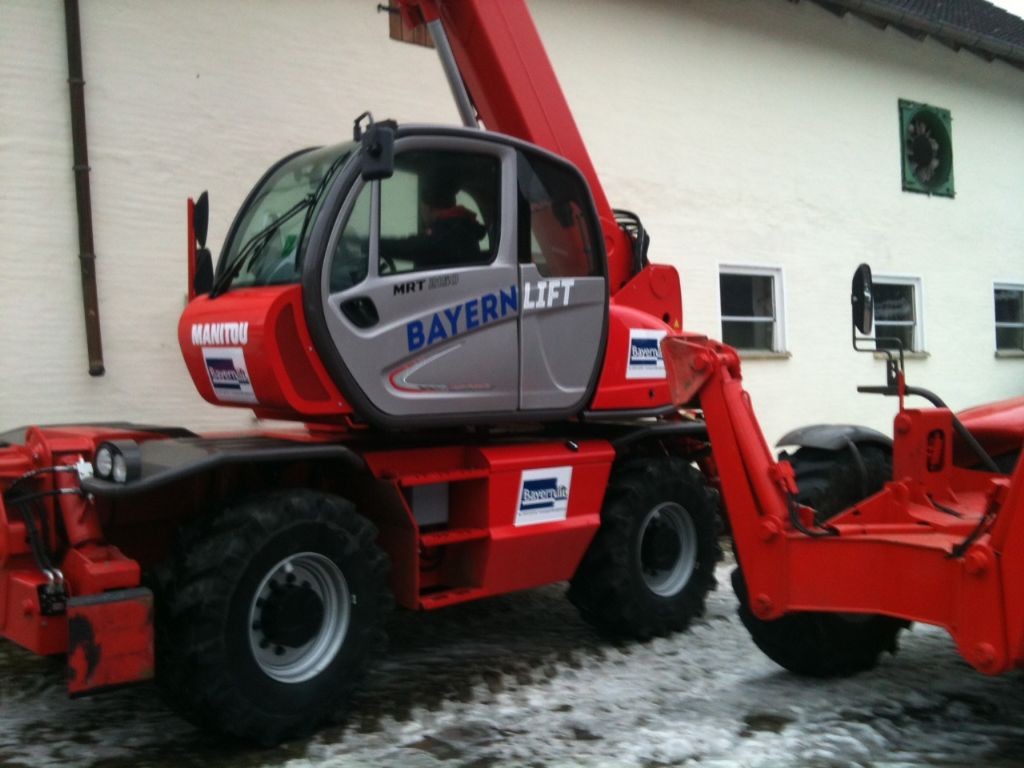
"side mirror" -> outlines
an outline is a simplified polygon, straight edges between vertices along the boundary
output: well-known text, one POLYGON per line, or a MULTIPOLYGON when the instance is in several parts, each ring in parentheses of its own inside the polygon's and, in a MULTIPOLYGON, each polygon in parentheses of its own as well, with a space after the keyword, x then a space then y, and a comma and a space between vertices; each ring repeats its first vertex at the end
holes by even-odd
POLYGON ((388 178, 392 176, 394 171, 394 143, 397 130, 397 123, 392 120, 370 123, 361 137, 362 153, 361 175, 364 180, 370 181, 388 178))
POLYGON ((194 236, 200 249, 205 249, 208 231, 209 211, 208 191, 204 191, 194 204, 192 220, 194 236))
POLYGON ((870 335, 873 325, 873 286, 871 270, 869 264, 861 264, 854 273, 851 291, 852 319, 854 327, 864 335, 870 335))
POLYGON ((205 190, 195 202, 189 199, 189 300, 193 300, 196 296, 209 293, 213 286, 213 269, 211 252, 206 247, 209 217, 209 204, 208 195, 205 190))
POLYGON ((214 279, 212 260, 212 255, 209 249, 204 247, 197 251, 195 273, 193 281, 193 291, 195 296, 207 294, 212 290, 214 279))

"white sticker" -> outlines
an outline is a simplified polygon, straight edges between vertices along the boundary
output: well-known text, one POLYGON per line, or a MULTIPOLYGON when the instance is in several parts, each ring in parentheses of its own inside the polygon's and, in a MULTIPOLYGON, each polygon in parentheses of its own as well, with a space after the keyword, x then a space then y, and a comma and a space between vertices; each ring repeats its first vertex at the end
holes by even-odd
POLYGON ((629 352, 626 375, 626 379, 662 379, 666 377, 664 362, 660 346, 661 341, 667 334, 666 330, 630 329, 629 352))
POLYGON ((215 396, 221 401, 254 404, 258 402, 246 367, 243 349, 239 347, 204 348, 201 350, 215 396))
POLYGON ((519 501, 514 526, 522 526, 566 520, 571 486, 572 466, 564 466, 523 471, 519 491, 519 501))

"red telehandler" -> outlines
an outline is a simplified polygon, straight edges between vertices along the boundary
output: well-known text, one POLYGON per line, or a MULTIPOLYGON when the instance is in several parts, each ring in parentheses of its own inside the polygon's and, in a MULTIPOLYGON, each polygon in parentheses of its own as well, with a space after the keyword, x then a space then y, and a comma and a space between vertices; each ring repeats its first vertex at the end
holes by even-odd
MULTIPOLYGON (((204 726, 266 744, 306 733, 345 703, 381 642, 391 606, 423 611, 563 580, 583 617, 610 636, 644 638, 680 630, 702 611, 719 555, 714 499, 723 494, 743 571, 736 579, 744 620, 760 646, 790 669, 817 674, 848 672, 873 664, 907 619, 949 626, 972 663, 985 672, 1001 672, 1022 660, 1021 532, 1010 511, 1020 507, 1022 476, 955 466, 952 453, 972 441, 953 434, 949 410, 900 411, 893 457, 896 482, 870 495, 888 476, 886 438, 854 427, 817 427, 795 435, 803 498, 788 463, 772 461, 740 383, 736 352, 683 330, 678 273, 647 261, 648 238, 637 216, 610 208, 523 1, 400 0, 404 22, 431 31, 465 127, 403 125, 357 117, 352 142, 292 153, 269 169, 245 200, 226 236, 216 269, 206 243, 208 200, 189 201, 189 301, 177 329, 183 357, 199 393, 212 404, 251 409, 258 417, 296 422, 296 429, 200 436, 179 428, 125 424, 30 427, 0 436, 0 635, 40 654, 67 654, 72 695, 155 677, 178 712, 204 726), (854 494, 839 487, 850 460, 860 469, 854 494)), ((1022 402, 980 413, 988 446, 1008 455, 1019 450, 1022 402)), ((894 392, 911 393, 894 367, 894 392)))

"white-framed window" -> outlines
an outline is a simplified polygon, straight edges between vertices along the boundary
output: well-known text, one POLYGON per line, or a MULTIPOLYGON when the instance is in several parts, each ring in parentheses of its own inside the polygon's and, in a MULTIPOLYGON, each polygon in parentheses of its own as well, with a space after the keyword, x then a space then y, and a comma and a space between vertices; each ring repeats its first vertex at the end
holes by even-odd
POLYGON ((1024 350, 1024 284, 1002 283, 994 283, 994 294, 996 351, 1019 351, 1024 350))
POLYGON ((781 352, 785 351, 782 270, 778 268, 726 265, 721 265, 719 279, 722 340, 727 344, 741 350, 771 352, 781 352))
POLYGON ((924 337, 922 305, 922 282, 920 277, 892 276, 877 276, 873 277, 874 289, 874 332, 877 350, 895 349, 899 346, 895 340, 900 342, 904 351, 919 352, 924 350, 924 337))

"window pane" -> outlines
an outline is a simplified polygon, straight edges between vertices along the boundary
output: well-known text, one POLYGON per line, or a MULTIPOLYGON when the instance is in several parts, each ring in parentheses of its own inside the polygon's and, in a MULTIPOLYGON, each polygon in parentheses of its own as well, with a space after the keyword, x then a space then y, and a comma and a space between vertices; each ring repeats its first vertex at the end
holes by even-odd
POLYGON ((902 348, 906 351, 913 351, 914 329, 913 325, 891 325, 879 322, 875 327, 876 343, 876 349, 880 350, 887 349, 897 349, 898 345, 892 339, 898 339, 902 344, 902 348))
POLYGON ((723 321, 722 326, 724 343, 739 349, 772 351, 774 347, 773 323, 769 322, 723 321))
POLYGON ((740 316, 775 317, 774 302, 773 277, 769 275, 747 275, 722 273, 720 277, 721 309, 722 316, 735 317, 740 316))
POLYGON ((1024 349, 1024 327, 1002 327, 996 329, 997 350, 1019 350, 1024 349))
POLYGON ((997 288, 995 292, 995 322, 1024 322, 1024 290, 997 288))
POLYGON ((423 150, 404 153, 396 157, 394 176, 381 182, 381 209, 380 274, 490 263, 496 250, 495 234, 498 230, 500 162, 496 157, 455 152, 423 150))
POLYGON ((579 178, 564 167, 535 156, 520 153, 518 160, 519 188, 519 259, 525 263, 533 263, 544 277, 592 276, 601 275, 601 267, 593 243, 594 234, 588 222, 589 200, 579 178))
POLYGON ((914 302, 914 289, 912 285, 887 284, 875 282, 874 287, 874 310, 876 323, 880 324, 886 321, 915 321, 914 302))
POLYGON ((371 184, 366 184, 360 193, 336 246, 331 264, 330 291, 333 293, 345 290, 359 283, 367 276, 370 233, 371 229, 371 184))

